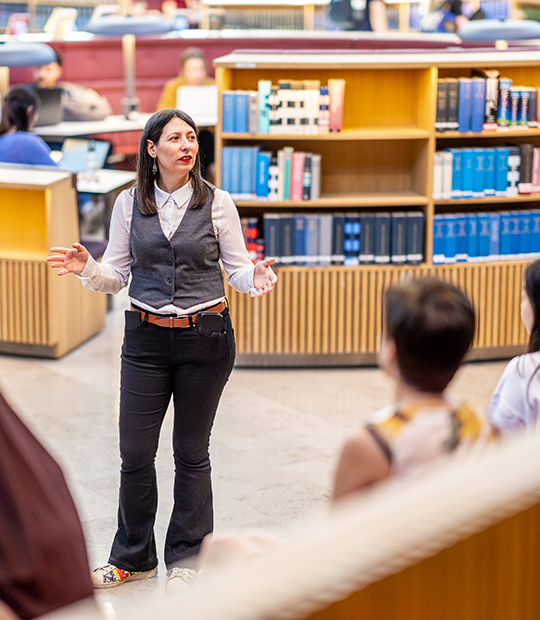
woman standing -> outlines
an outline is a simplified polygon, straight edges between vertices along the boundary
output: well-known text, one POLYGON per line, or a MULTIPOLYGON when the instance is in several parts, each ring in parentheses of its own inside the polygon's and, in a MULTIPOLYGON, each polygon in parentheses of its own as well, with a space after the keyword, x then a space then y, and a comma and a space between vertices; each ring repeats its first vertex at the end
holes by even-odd
POLYGON ((521 315, 523 323, 530 337, 529 342, 528 353, 514 358, 507 365, 492 397, 488 412, 488 419, 504 433, 523 430, 530 434, 537 434, 540 430, 540 260, 537 259, 528 264, 525 270, 523 287, 521 297, 521 315))
POLYGON ((238 214, 229 194, 209 185, 201 178, 197 129, 191 118, 179 110, 167 109, 155 113, 148 121, 140 141, 136 187, 121 193, 113 210, 109 244, 101 264, 95 263, 83 246, 75 242, 71 248, 51 248, 56 255, 47 259, 60 275, 70 273, 81 274, 85 287, 113 294, 125 286, 131 274, 129 293, 132 308, 127 311, 122 355, 119 433, 122 459, 118 525, 108 564, 93 571, 94 587, 105 588, 155 576, 158 563, 153 529, 157 505, 155 461, 161 425, 172 395, 174 403, 173 447, 175 464, 174 505, 166 537, 165 552, 168 582, 189 583, 197 576, 193 569, 202 539, 214 528, 209 453, 209 438, 220 396, 231 372, 235 355, 234 337, 224 293, 221 261, 230 284, 237 290, 257 297, 272 291, 277 279, 271 268, 274 258, 252 265, 245 247, 238 214))

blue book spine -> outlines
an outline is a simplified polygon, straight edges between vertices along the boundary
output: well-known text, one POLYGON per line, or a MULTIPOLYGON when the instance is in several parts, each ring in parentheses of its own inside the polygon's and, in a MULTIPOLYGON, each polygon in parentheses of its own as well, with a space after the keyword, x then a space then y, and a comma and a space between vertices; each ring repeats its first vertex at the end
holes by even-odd
POLYGON ((472 78, 471 83, 472 111, 471 118, 471 131, 476 132, 482 132, 483 128, 485 108, 485 94, 486 82, 484 78, 472 78))
POLYGON ((432 260, 434 264, 445 264, 445 215, 435 215, 433 218, 433 255, 432 260))
POLYGON ((456 262, 467 262, 468 258, 468 247, 467 224, 467 216, 463 213, 456 214, 454 229, 456 241, 456 262))
POLYGON ((269 189, 269 169, 271 158, 271 152, 260 151, 257 153, 256 164, 256 179, 255 190, 257 198, 264 199, 268 197, 269 189))
POLYGON ((360 246, 360 242, 361 222, 359 214, 346 214, 344 222, 344 266, 356 266, 359 264, 360 246))
POLYGON ((484 197, 485 193, 484 191, 485 187, 485 154, 483 148, 473 148, 473 197, 477 198, 484 197))
POLYGON ((295 248, 294 244, 295 236, 295 224, 294 217, 289 214, 281 214, 280 219, 280 250, 281 264, 289 265, 295 261, 295 248))
POLYGON ((235 110, 234 131, 237 133, 248 133, 248 129, 249 125, 248 120, 249 97, 247 92, 237 91, 235 97, 235 110))
POLYGON ((451 196, 453 199, 462 197, 462 180, 463 176, 462 172, 463 158, 463 154, 462 149, 456 149, 448 149, 452 154, 452 179, 451 196))
POLYGON ((306 218, 302 215, 294 215, 294 237, 295 259, 295 264, 300 265, 306 265, 306 218))
POLYGON ((490 229, 489 252, 489 261, 496 261, 500 260, 500 213, 496 212, 492 212, 490 215, 490 229))
POLYGON ((230 193, 232 197, 236 200, 240 198, 241 186, 240 180, 241 172, 241 147, 230 147, 231 171, 231 186, 230 193))
POLYGON ((531 247, 533 255, 537 257, 540 252, 540 210, 532 210, 531 213, 531 247))
POLYGON ((508 184, 508 163, 509 149, 505 147, 494 148, 496 153, 495 162, 495 196, 506 196, 508 184))
POLYGON ((456 238, 456 214, 447 214, 444 216, 445 248, 445 264, 452 264, 456 262, 457 239, 456 238))
POLYGON ((311 266, 317 265, 319 258, 319 237, 320 239, 319 228, 320 221, 318 215, 305 215, 306 225, 306 236, 305 247, 306 265, 311 266))
POLYGON ((520 211, 520 221, 519 225, 520 229, 520 258, 526 259, 534 256, 532 249, 532 212, 529 210, 520 211))
POLYGON ((490 213, 478 213, 478 260, 481 262, 487 262, 489 258, 490 230, 490 213))
POLYGON ((258 133, 263 134, 269 134, 270 123, 269 116, 270 107, 268 98, 269 99, 272 84, 270 80, 259 80, 258 85, 259 105, 258 133))
POLYGON ((520 216, 519 212, 512 212, 510 219, 510 256, 512 260, 520 258, 520 216))
POLYGON ((232 172, 231 161, 231 147, 222 147, 221 158, 221 172, 222 176, 221 183, 221 189, 230 193, 231 191, 232 172))
POLYGON ((511 224, 511 213, 505 211, 500 213, 500 235, 499 254, 500 260, 508 260, 511 255, 511 238, 510 234, 511 224))
POLYGON ((495 194, 496 151, 495 148, 484 148, 484 167, 485 171, 484 192, 484 196, 494 196, 495 194))
POLYGON ((240 192, 242 200, 249 200, 253 197, 254 189, 254 185, 252 188, 252 182, 254 170, 253 162, 252 149, 251 147, 240 147, 240 164, 241 168, 240 181, 240 192))
POLYGON ((472 149, 462 149, 462 198, 473 198, 473 188, 474 154, 472 149))
POLYGON ((471 131, 472 99, 472 82, 470 78, 459 78, 458 111, 458 132, 467 132, 471 131))
POLYGON ((511 111, 510 90, 512 86, 512 80, 508 78, 499 78, 499 94, 498 99, 497 122, 498 126, 509 126, 511 122, 511 111))
POLYGON ((467 224, 468 262, 473 263, 478 262, 478 213, 471 213, 467 215, 467 224))
POLYGON ((222 97, 222 128, 224 133, 233 133, 235 130, 235 93, 232 91, 224 91, 222 97))
POLYGON ((281 241, 280 220, 280 215, 278 214, 266 213, 263 217, 263 226, 265 246, 265 258, 276 258, 276 263, 281 263, 281 249, 280 245, 281 241))

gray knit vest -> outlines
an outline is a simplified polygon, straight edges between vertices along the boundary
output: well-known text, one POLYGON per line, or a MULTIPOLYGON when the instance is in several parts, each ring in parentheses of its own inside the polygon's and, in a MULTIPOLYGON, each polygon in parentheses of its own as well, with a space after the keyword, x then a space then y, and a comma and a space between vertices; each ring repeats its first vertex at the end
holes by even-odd
POLYGON ((130 235, 132 256, 130 297, 140 301, 154 308, 159 308, 169 304, 182 308, 188 308, 225 296, 222 272, 219 262, 220 254, 219 245, 214 232, 212 220, 213 192, 203 207, 191 208, 191 201, 180 224, 169 241, 161 228, 158 214, 150 215, 143 215, 137 205, 137 197, 135 193, 130 235))

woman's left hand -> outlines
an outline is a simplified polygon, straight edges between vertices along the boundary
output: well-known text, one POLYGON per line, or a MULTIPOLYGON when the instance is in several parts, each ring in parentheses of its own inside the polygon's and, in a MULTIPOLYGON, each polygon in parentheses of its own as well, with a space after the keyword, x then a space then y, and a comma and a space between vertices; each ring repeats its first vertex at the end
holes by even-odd
POLYGON ((258 292, 259 297, 272 291, 278 278, 271 268, 270 266, 275 262, 275 258, 268 258, 256 264, 255 266, 253 278, 253 283, 258 292))

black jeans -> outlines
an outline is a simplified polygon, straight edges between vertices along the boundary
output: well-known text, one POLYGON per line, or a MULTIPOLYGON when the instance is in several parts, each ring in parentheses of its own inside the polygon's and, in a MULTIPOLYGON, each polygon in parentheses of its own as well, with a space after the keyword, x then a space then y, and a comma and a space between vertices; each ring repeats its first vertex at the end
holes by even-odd
POLYGON ((126 324, 122 355, 119 429, 120 433, 121 477, 119 497, 118 528, 112 546, 109 563, 127 571, 149 571, 158 565, 154 532, 154 525, 157 506, 157 487, 155 460, 161 426, 172 395, 174 404, 173 450, 175 464, 174 505, 165 541, 165 562, 168 568, 177 565, 188 567, 193 563, 188 558, 198 553, 203 537, 213 530, 213 511, 210 462, 208 450, 211 430, 221 395, 233 367, 235 355, 234 337, 228 309, 223 314, 223 333, 211 335, 199 333, 196 327, 182 328, 159 327, 142 321, 136 312, 126 310, 126 324))

